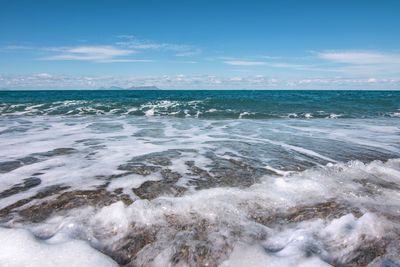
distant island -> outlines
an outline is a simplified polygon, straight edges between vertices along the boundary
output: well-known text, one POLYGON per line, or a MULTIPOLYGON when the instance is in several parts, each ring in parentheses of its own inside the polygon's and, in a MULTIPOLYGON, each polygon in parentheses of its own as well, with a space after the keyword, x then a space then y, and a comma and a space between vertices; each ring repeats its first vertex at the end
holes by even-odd
POLYGON ((161 89, 155 86, 133 86, 126 88, 116 86, 112 86, 110 87, 100 87, 99 90, 161 90, 161 89))

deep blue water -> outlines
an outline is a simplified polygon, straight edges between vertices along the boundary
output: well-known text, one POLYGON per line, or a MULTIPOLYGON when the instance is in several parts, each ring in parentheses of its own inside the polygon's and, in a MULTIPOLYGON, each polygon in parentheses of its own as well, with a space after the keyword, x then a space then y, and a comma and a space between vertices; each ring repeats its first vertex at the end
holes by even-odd
POLYGON ((214 91, 210 90, 206 91, 176 90, 138 91, 54 91, 0 91, 0 115, 85 115, 118 114, 144 116, 165 116, 211 118, 251 118, 255 119, 276 118, 334 118, 338 117, 349 118, 400 117, 400 91, 288 91, 284 90, 266 91, 214 91))

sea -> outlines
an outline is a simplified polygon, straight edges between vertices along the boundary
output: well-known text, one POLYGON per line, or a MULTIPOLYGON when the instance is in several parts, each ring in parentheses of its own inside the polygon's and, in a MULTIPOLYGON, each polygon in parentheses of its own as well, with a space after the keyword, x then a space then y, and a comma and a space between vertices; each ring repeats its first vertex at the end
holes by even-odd
POLYGON ((195 90, 64 90, 40 91, 0 91, 0 266, 292 266, 400 266, 400 91, 381 91, 195 90))

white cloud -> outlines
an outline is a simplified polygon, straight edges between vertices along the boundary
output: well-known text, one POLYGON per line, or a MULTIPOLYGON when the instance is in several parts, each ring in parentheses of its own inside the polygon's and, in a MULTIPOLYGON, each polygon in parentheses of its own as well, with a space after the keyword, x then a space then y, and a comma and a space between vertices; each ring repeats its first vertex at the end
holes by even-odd
POLYGON ((322 52, 318 53, 318 57, 324 60, 327 60, 333 62, 340 63, 357 65, 384 64, 391 64, 400 65, 400 54, 386 53, 370 51, 346 51, 338 52, 332 51, 330 52, 322 52))
POLYGON ((154 85, 164 89, 400 89, 400 79, 360 78, 350 78, 340 77, 328 78, 324 77, 318 78, 280 79, 262 75, 236 76, 194 75, 185 75, 181 74, 173 75, 143 76, 89 76, 67 75, 61 75, 45 73, 22 75, 0 75, 0 88, 19 89, 96 89, 102 87, 118 86, 124 87, 150 85, 154 85))
MULTIPOLYGON (((262 56, 257 57, 249 57, 245 58, 229 57, 220 57, 216 58, 228 65, 247 67, 246 66, 252 67, 250 66, 265 66, 265 69, 288 69, 302 71, 326 71, 323 69, 319 68, 317 64, 313 60, 313 64, 310 64, 310 59, 306 58, 306 62, 302 61, 299 61, 299 58, 286 58, 280 57, 262 56)), ((304 60, 305 58, 300 58, 304 60)))
POLYGON ((66 51, 70 53, 83 54, 87 54, 97 56, 102 56, 109 57, 125 55, 132 53, 133 51, 119 49, 111 46, 82 46, 80 47, 76 47, 68 50, 66 51))
POLYGON ((116 45, 127 48, 131 49, 140 50, 150 50, 169 51, 176 52, 175 56, 186 57, 194 56, 200 54, 202 51, 198 48, 191 45, 184 44, 166 43, 159 43, 147 40, 139 39, 131 35, 120 35, 121 36, 117 36, 122 40, 118 42, 117 41, 116 45))
POLYGON ((266 65, 266 62, 261 61, 257 61, 241 60, 227 60, 229 61, 224 61, 225 64, 237 66, 257 66, 266 65))
POLYGON ((17 44, 15 45, 10 45, 2 46, 1 49, 4 50, 4 49, 7 50, 31 50, 32 48, 31 46, 21 45, 17 44))
POLYGON ((156 52, 167 54, 178 57, 192 57, 200 54, 202 51, 201 49, 190 45, 170 43, 160 43, 138 39, 132 36, 126 35, 122 36, 118 36, 119 41, 110 44, 100 45, 63 46, 47 47, 43 47, 27 46, 15 44, 15 45, 0 46, 0 52, 19 51, 23 49, 34 53, 40 56, 39 60, 58 61, 87 61, 105 63, 128 62, 152 62, 155 60, 132 58, 132 54, 144 54, 147 56, 151 53, 151 57, 156 52))
POLYGON ((301 70, 306 69, 310 69, 314 66, 309 65, 299 64, 286 63, 280 62, 276 62, 278 63, 273 63, 269 64, 269 66, 277 68, 283 68, 296 69, 301 70))
POLYGON ((52 78, 52 75, 47 73, 39 73, 35 75, 37 76, 35 77, 44 78, 52 78))
POLYGON ((117 59, 120 57, 130 55, 136 52, 132 50, 123 49, 112 46, 79 46, 77 47, 52 49, 59 52, 59 54, 53 55, 41 59, 46 60, 72 60, 93 61, 97 61, 102 62, 100 61, 123 60, 127 59, 117 59))
POLYGON ((201 54, 202 51, 199 49, 190 49, 192 50, 181 51, 176 53, 175 56, 180 57, 190 57, 195 56, 201 54))
POLYGON ((128 62, 126 63, 132 62, 147 63, 156 62, 156 60, 148 59, 136 59, 116 58, 112 58, 114 59, 109 59, 97 60, 97 62, 104 63, 115 63, 128 62))

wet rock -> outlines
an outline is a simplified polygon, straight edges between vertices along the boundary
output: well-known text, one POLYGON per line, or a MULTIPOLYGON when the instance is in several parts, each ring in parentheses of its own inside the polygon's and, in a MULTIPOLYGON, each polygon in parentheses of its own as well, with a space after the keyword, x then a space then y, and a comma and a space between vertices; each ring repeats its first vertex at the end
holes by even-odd
POLYGON ((106 247, 102 249, 103 253, 107 254, 112 258, 119 264, 125 266, 134 266, 130 264, 134 259, 138 252, 146 246, 154 242, 155 242, 158 230, 157 228, 148 229, 146 228, 134 228, 126 237, 110 246, 106 247))
POLYGON ((124 189, 122 188, 118 188, 113 191, 114 193, 120 195, 118 194, 122 194, 124 189))
POLYGON ((112 193, 105 190, 104 188, 93 190, 71 191, 60 194, 59 193, 66 190, 70 187, 61 185, 52 185, 38 192, 35 196, 25 199, 20 200, 0 210, 0 217, 2 221, 6 221, 16 216, 21 221, 26 221, 38 223, 57 213, 80 207, 86 206, 101 207, 111 204, 118 201, 123 201, 127 206, 133 202, 128 195, 112 193), (24 206, 33 201, 44 199, 57 194, 59 195, 57 197, 42 201, 37 204, 24 206))
POLYGON ((373 197, 381 194, 383 190, 381 189, 400 191, 400 185, 394 182, 388 181, 386 181, 378 177, 374 176, 371 177, 362 179, 353 180, 354 182, 359 184, 362 185, 362 188, 358 194, 363 195, 361 194, 365 194, 368 196, 373 197))
POLYGON ((33 164, 40 161, 40 160, 36 158, 31 156, 28 156, 15 160, 3 162, 0 162, 0 173, 6 173, 21 167, 25 165, 28 165, 33 164))
POLYGON ((149 153, 149 154, 144 155, 132 158, 128 163, 132 164, 141 165, 150 164, 160 166, 169 166, 172 164, 171 159, 176 158, 178 158, 181 154, 182 153, 177 150, 170 149, 162 152, 149 153))
POLYGON ((190 183, 196 186, 196 189, 205 189, 215 187, 237 187, 241 188, 248 187, 257 182, 259 182, 260 177, 264 175, 270 175, 275 173, 264 168, 256 167, 242 161, 231 159, 226 159, 217 157, 214 155, 209 155, 213 162, 209 172, 194 165, 194 161, 187 161, 186 164, 189 168, 191 172, 190 175, 194 176, 198 179, 193 179, 190 183))
POLYGON ((129 171, 131 173, 140 175, 145 176, 149 175, 162 169, 159 167, 154 166, 138 165, 135 163, 126 163, 128 164, 121 165, 118 167, 118 171, 119 170, 129 171))
POLYGON ((22 165, 28 165, 36 163, 40 161, 38 158, 31 156, 26 156, 28 157, 24 157, 18 160, 20 161, 24 164, 22 165))
POLYGON ((0 173, 6 173, 18 168, 24 165, 23 164, 21 161, 15 160, 16 161, 12 161, 0 162, 0 173))
POLYGON ((186 188, 182 187, 176 185, 176 183, 181 177, 181 175, 168 169, 164 169, 160 172, 163 178, 161 181, 147 181, 142 184, 139 188, 132 189, 135 194, 142 199, 148 199, 150 200, 162 195, 166 195, 179 196, 183 194, 186 190, 186 188))
POLYGON ((19 208, 35 200, 39 200, 59 193, 70 188, 69 186, 61 185, 53 185, 45 188, 41 190, 35 195, 29 198, 23 199, 16 202, 0 210, 0 221, 7 221, 13 218, 13 214, 18 213, 18 208, 19 208))
POLYGON ((2 162, 0 162, 0 173, 6 173, 12 171, 25 165, 30 165, 41 161, 54 156, 67 155, 75 152, 78 150, 71 148, 58 148, 56 149, 41 153, 35 153, 25 157, 10 161, 2 162))
POLYGON ((400 248, 399 244, 400 238, 400 233, 397 229, 393 234, 388 235, 390 240, 388 240, 386 248, 386 253, 383 255, 376 258, 371 262, 368 265, 368 267, 400 267, 400 248))
POLYGON ((48 186, 39 191, 33 198, 34 199, 41 199, 57 194, 70 188, 70 186, 68 186, 60 184, 56 184, 54 185, 48 186))
POLYGON ((366 266, 373 261, 386 253, 387 242, 383 238, 378 240, 365 240, 365 242, 357 248, 346 255, 345 255, 339 259, 334 259, 330 264, 337 266, 361 267, 366 266))
POLYGON ((225 239, 221 235, 221 243, 217 245, 210 238, 210 232, 215 231, 215 225, 210 224, 208 221, 203 219, 198 221, 197 223, 185 224, 181 225, 178 228, 179 232, 175 235, 175 240, 173 241, 174 251, 169 261, 174 265, 183 266, 218 266, 224 260, 226 260, 227 256, 232 249, 232 245, 225 239))
POLYGON ((26 179, 25 180, 24 178, 23 183, 21 183, 14 185, 10 188, 1 192, 0 193, 0 198, 4 198, 15 194, 29 190, 29 189, 39 185, 41 183, 41 179, 36 177, 31 177, 26 179))
POLYGON ((57 148, 46 152, 40 153, 36 153, 32 155, 38 156, 45 157, 50 157, 64 155, 68 155, 77 152, 77 150, 73 148, 57 148))
POLYGON ((376 241, 368 244, 367 246, 358 248, 355 252, 354 255, 349 262, 346 263, 347 266, 365 266, 376 258, 385 254, 386 250, 386 245, 384 242, 376 241))
POLYGON ((165 179, 164 181, 168 183, 175 183, 182 177, 179 173, 171 171, 170 169, 163 169, 161 172, 161 176, 165 179))
POLYGON ((176 251, 171 258, 170 261, 173 265, 182 266, 206 266, 217 267, 222 260, 218 258, 222 255, 212 253, 212 249, 213 245, 212 245, 211 241, 203 241, 201 242, 193 242, 197 245, 189 244, 184 242, 176 247, 176 251))
POLYGON ((183 195, 184 193, 187 189, 176 185, 166 184, 159 181, 145 181, 139 188, 135 189, 133 189, 133 191, 139 198, 151 200, 163 195, 173 196, 177 197, 183 195))
POLYGON ((208 220, 199 218, 197 214, 192 214, 192 220, 188 220, 174 214, 166 214, 166 224, 152 225, 149 227, 133 227, 130 234, 112 246, 109 247, 104 251, 120 264, 126 266, 154 266, 153 259, 160 253, 168 248, 171 248, 165 256, 167 261, 173 266, 217 266, 224 261, 232 250, 232 245, 226 236, 222 233, 216 233, 217 225, 212 223, 208 220), (217 234, 219 242, 214 242, 217 234))
POLYGON ((48 218, 53 214, 80 207, 85 206, 101 207, 106 206, 118 201, 122 201, 126 204, 131 204, 132 202, 129 197, 125 196, 120 196, 113 194, 109 192, 104 189, 99 189, 95 190, 72 191, 63 193, 56 198, 51 200, 45 201, 39 204, 31 206, 25 209, 18 211, 18 214, 25 220, 37 223, 42 221, 48 218))
POLYGON ((212 176, 205 170, 200 168, 195 165, 194 161, 186 161, 185 163, 189 168, 191 172, 190 174, 194 176, 198 176, 200 179, 205 180, 211 180, 212 178, 212 176))
POLYGON ((148 162, 155 165, 164 166, 168 166, 172 165, 172 164, 171 160, 167 157, 165 157, 159 156, 161 157, 156 157, 148 159, 147 162, 148 162))
POLYGON ((298 222, 312 219, 317 218, 322 218, 326 219, 331 220, 341 217, 347 214, 351 213, 357 218, 361 217, 363 213, 359 209, 351 207, 347 204, 343 204, 333 201, 326 201, 328 202, 319 203, 314 205, 306 206, 302 206, 290 208, 286 217, 288 222, 298 222))
POLYGON ((324 202, 306 206, 296 206, 290 208, 284 212, 275 212, 265 211, 260 207, 256 207, 249 211, 250 218, 258 223, 268 226, 279 224, 297 223, 303 221, 320 218, 330 220, 338 218, 347 214, 352 213, 356 218, 362 216, 362 212, 358 209, 347 205, 341 204, 332 200, 330 201, 324 202))

